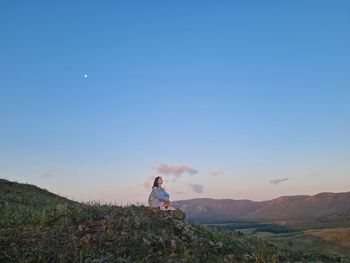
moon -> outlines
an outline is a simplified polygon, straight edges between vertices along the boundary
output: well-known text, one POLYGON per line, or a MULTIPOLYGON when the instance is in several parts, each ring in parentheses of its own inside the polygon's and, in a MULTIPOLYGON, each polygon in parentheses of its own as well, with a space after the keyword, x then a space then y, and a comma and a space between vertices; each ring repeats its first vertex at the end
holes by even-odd
POLYGON ((85 79, 86 78, 89 76, 86 74, 83 75, 85 79))

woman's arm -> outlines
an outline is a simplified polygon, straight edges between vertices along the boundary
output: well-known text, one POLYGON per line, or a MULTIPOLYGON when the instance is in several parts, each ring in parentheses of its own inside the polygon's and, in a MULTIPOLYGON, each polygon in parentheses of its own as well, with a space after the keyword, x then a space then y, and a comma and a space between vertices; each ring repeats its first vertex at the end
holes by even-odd
POLYGON ((159 188, 155 187, 155 189, 154 187, 151 193, 150 198, 154 200, 154 199, 163 201, 163 199, 160 190, 159 192, 159 188))
POLYGON ((164 201, 168 201, 169 199, 169 194, 162 188, 159 189, 160 193, 162 199, 160 200, 164 201))
POLYGON ((152 197, 161 201, 165 201, 169 200, 169 196, 165 191, 164 189, 155 187, 152 192, 152 197))

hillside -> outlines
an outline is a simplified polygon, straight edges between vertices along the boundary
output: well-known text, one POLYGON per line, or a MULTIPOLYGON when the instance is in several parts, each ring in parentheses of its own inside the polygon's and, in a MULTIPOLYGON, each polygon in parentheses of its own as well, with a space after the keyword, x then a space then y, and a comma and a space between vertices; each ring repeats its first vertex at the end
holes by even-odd
POLYGON ((256 202, 248 200, 236 200, 224 199, 218 200, 205 198, 201 199, 182 200, 175 202, 175 206, 186 212, 189 218, 207 222, 231 220, 243 219, 258 220, 291 220, 312 219, 326 217, 332 215, 341 214, 350 210, 350 192, 344 193, 322 193, 311 196, 304 195, 296 196, 284 196, 268 201, 256 202))
POLYGON ((299 219, 318 218, 346 211, 350 209, 350 192, 345 193, 322 193, 311 196, 286 196, 271 200, 267 205, 247 215, 247 217, 252 218, 286 219, 299 219))
POLYGON ((74 202, 31 185, 0 180, 0 262, 105 262, 243 262, 350 262, 335 255, 319 253, 309 253, 301 251, 290 251, 260 240, 256 238, 250 238, 240 233, 210 229, 201 225, 184 221, 185 214, 179 210, 169 213, 142 206, 133 206, 123 207, 110 205, 88 204, 74 202))
POLYGON ((53 202, 57 203, 61 202, 66 203, 73 203, 75 202, 68 199, 55 194, 31 184, 22 184, 15 182, 13 182, 0 178, 0 201, 6 201, 24 206, 27 205, 31 207, 36 206, 41 206, 49 202, 53 202))
POLYGON ((240 218, 244 215, 249 214, 265 206, 267 202, 255 202, 248 200, 239 200, 221 199, 219 200, 207 198, 201 198, 197 199, 194 199, 174 202, 174 205, 179 208, 183 211, 185 211, 188 218, 201 219, 210 218, 214 218, 218 217, 222 219, 240 218))

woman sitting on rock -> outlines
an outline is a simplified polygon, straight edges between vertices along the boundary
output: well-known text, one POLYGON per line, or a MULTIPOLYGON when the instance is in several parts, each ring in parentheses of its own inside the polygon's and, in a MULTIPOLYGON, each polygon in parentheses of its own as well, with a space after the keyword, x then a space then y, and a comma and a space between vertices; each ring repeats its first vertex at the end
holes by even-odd
POLYGON ((160 177, 156 177, 152 188, 152 191, 149 197, 148 202, 150 207, 153 208, 158 208, 161 210, 165 211, 169 211, 176 210, 172 205, 171 207, 171 203, 169 199, 169 195, 161 186, 163 182, 162 178, 160 177))

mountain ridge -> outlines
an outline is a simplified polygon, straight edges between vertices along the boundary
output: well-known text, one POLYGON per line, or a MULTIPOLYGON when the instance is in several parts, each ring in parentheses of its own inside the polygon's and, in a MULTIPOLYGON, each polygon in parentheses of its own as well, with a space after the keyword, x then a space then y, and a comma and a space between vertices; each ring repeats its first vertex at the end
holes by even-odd
POLYGON ((345 212, 350 210, 350 191, 337 193, 329 192, 323 192, 312 195, 287 195, 264 201, 254 201, 247 199, 224 199, 198 198, 174 201, 174 206, 184 211, 188 216, 188 218, 195 219, 202 221, 206 219, 212 220, 247 219, 254 220, 258 219, 269 220, 284 220, 309 219, 325 217, 330 215, 345 212))

